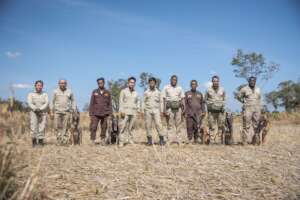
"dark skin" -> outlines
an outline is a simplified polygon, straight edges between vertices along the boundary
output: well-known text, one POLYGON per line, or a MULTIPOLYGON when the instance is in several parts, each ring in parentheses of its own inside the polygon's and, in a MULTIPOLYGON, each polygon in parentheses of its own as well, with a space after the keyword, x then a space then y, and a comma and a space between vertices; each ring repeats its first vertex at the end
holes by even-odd
MULTIPOLYGON (((172 76, 174 77, 171 77, 170 81, 170 85, 174 87, 178 86, 177 85, 177 83, 178 81, 176 76, 172 76)), ((167 115, 166 109, 166 105, 167 103, 165 97, 163 100, 164 110, 164 112, 163 112, 166 117, 167 115)), ((183 105, 182 111, 183 109, 182 113, 184 113, 185 108, 184 107, 184 99, 181 99, 181 105, 183 105)))
MULTIPOLYGON (((58 83, 60 90, 65 91, 67 88, 67 81, 63 79, 61 79, 61 81, 60 79, 58 83)), ((50 116, 50 117, 53 121, 54 118, 54 115, 51 111, 50 116)))
MULTIPOLYGON (((35 84, 35 89, 37 93, 41 93, 43 88, 43 84, 39 82, 35 84)), ((41 111, 37 108, 36 111, 37 112, 41 111)))
POLYGON ((254 78, 250 78, 248 82, 250 88, 253 89, 255 88, 256 84, 256 79, 254 78))
MULTIPOLYGON (((156 86, 156 82, 152 80, 153 81, 149 81, 149 89, 153 91, 155 90, 156 86)), ((163 113, 160 114, 163 115, 163 113)))
POLYGON ((99 80, 98 82, 98 86, 100 90, 103 90, 105 87, 105 81, 103 80, 99 80))
MULTIPOLYGON (((133 92, 135 90, 135 86, 136 82, 132 79, 131 78, 128 82, 128 87, 131 92, 133 92)), ((125 113, 121 113, 121 117, 124 118, 125 117, 125 113)), ((140 114, 140 112, 137 113, 140 114)))

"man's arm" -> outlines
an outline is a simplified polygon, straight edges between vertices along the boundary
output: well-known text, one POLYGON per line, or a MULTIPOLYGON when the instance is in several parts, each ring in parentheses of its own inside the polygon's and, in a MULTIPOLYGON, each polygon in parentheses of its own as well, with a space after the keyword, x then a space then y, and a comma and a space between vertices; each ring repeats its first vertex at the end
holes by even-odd
POLYGON ((72 106, 72 110, 74 113, 77 109, 77 106, 74 94, 72 91, 71 95, 70 99, 71 97, 71 106, 72 104, 71 108, 72 106))
POLYGON ((93 91, 90 98, 89 111, 89 116, 92 116, 93 114, 94 100, 94 91, 93 91))
POLYGON ((30 92, 27 97, 27 101, 28 105, 32 111, 34 111, 38 108, 33 104, 32 99, 32 95, 30 92))
POLYGON ((41 106, 40 110, 44 111, 45 110, 46 110, 49 104, 48 94, 46 93, 44 93, 45 97, 45 103, 41 106))
POLYGON ((124 112, 124 105, 122 104, 124 104, 123 100, 124 96, 124 92, 125 91, 121 90, 119 100, 119 112, 122 113, 124 112))

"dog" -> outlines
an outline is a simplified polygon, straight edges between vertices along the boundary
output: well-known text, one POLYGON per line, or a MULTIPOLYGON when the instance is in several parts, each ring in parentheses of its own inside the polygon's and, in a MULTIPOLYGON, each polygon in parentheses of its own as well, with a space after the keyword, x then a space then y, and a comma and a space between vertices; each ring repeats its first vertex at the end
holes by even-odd
POLYGON ((119 126, 119 116, 114 114, 111 117, 108 131, 107 134, 108 132, 106 139, 107 137, 106 143, 109 144, 118 144, 119 138, 120 127, 119 126))
POLYGON ((259 137, 256 135, 253 136, 252 140, 252 144, 261 145, 259 144, 264 144, 266 141, 266 137, 271 126, 268 116, 266 112, 263 112, 260 117, 259 120, 258 127, 259 137))
POLYGON ((228 112, 226 112, 225 123, 225 129, 222 135, 222 137, 223 144, 228 145, 234 144, 233 143, 233 114, 228 112))
POLYGON ((79 125, 80 123, 80 114, 78 110, 76 110, 71 114, 70 125, 70 130, 69 128, 70 134, 70 144, 73 145, 78 145, 82 144, 82 131, 79 125))

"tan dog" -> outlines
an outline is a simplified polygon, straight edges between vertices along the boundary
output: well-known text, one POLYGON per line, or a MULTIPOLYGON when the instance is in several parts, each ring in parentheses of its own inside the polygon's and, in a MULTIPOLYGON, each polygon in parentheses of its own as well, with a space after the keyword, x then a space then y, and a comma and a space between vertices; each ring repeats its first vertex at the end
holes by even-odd
POLYGON ((70 124, 71 126, 69 130, 70 132, 70 144, 73 145, 78 145, 82 144, 82 131, 80 127, 79 128, 80 119, 80 115, 79 111, 76 111, 71 114, 71 119, 70 124))
POLYGON ((262 115, 260 116, 258 128, 259 134, 259 138, 255 137, 255 135, 254 135, 252 140, 252 144, 258 144, 256 145, 264 144, 266 141, 266 136, 269 130, 271 125, 268 117, 267 113, 262 113, 262 115))

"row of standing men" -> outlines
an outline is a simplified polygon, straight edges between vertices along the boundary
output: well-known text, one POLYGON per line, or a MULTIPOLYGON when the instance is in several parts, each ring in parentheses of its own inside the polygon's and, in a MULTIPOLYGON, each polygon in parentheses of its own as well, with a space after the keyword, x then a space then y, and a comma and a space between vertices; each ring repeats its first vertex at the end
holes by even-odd
MULTIPOLYGON (((220 86, 220 79, 217 75, 211 78, 212 83, 204 95, 197 90, 198 84, 196 80, 192 80, 190 85, 191 89, 186 92, 178 84, 178 77, 174 74, 170 79, 170 84, 165 86, 161 92, 156 86, 156 79, 153 77, 149 79, 149 88, 144 92, 143 101, 141 105, 139 95, 135 89, 136 79, 133 77, 128 78, 127 87, 121 91, 119 99, 119 112, 121 117, 120 130, 118 141, 120 148, 126 143, 134 143, 132 131, 136 119, 140 112, 144 111, 144 115, 147 138, 147 144, 152 146, 152 125, 154 125, 159 137, 159 144, 163 146, 166 142, 170 142, 169 137, 171 133, 175 134, 176 142, 181 143, 181 127, 184 116, 186 120, 187 134, 187 142, 201 143, 199 131, 203 124, 202 120, 207 114, 210 137, 216 139, 225 128, 225 110, 226 94, 224 88, 220 86), (166 120, 167 124, 166 131, 163 131, 161 120, 163 116, 166 120)), ((43 81, 39 80, 35 82, 35 91, 28 94, 27 102, 30 108, 30 127, 33 146, 39 144, 44 145, 45 129, 47 120, 47 116, 50 106, 50 116, 54 121, 55 131, 58 143, 64 145, 68 144, 70 139, 69 133, 71 114, 77 110, 75 98, 73 93, 67 86, 67 81, 62 79, 59 82, 58 88, 54 90, 50 103, 47 93, 43 92, 43 81)), ((100 122, 101 125, 100 143, 105 145, 106 134, 109 120, 113 113, 111 92, 105 88, 105 78, 97 79, 98 88, 92 91, 89 108, 90 122, 90 138, 92 143, 95 143, 97 129, 100 122)), ((261 94, 260 90, 256 85, 256 78, 251 76, 248 80, 248 85, 244 86, 238 93, 237 98, 243 105, 242 109, 243 119, 242 144, 249 143, 250 128, 252 127, 255 135, 259 134, 258 126, 261 110, 261 94)))

